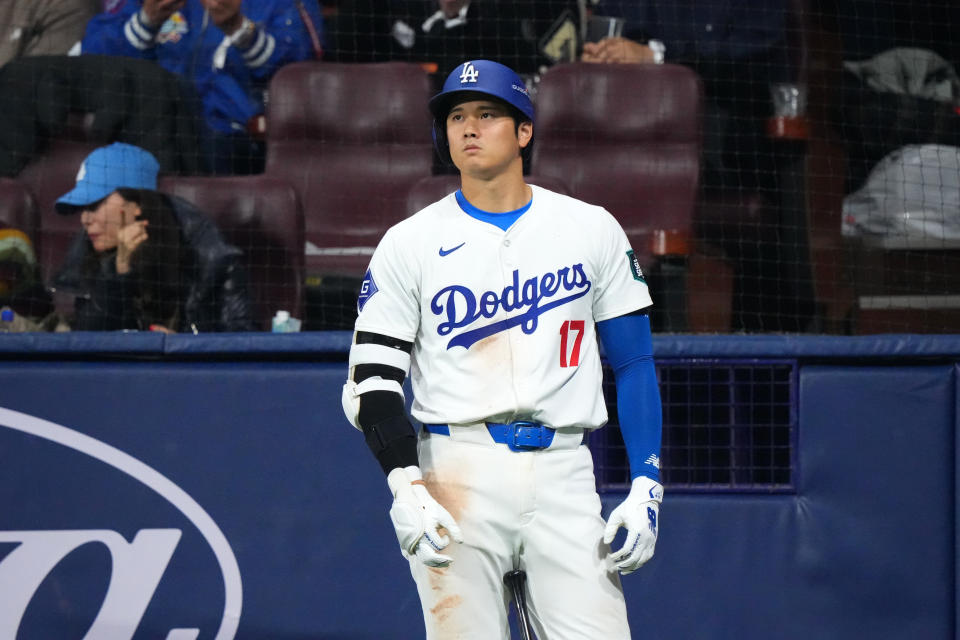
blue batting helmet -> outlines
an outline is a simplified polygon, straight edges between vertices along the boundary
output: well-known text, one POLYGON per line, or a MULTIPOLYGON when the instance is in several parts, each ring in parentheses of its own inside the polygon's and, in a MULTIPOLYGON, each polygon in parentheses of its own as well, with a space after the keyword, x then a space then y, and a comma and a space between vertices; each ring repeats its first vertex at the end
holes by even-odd
POLYGON ((450 106, 459 94, 470 92, 486 94, 499 99, 514 107, 530 121, 534 121, 534 108, 525 84, 518 74, 508 67, 499 63, 488 60, 476 60, 462 63, 449 74, 441 91, 430 100, 429 107, 436 121, 445 118, 450 106))
MULTIPOLYGON (((465 62, 455 68, 448 76, 441 91, 430 100, 429 108, 433 116, 433 133, 435 146, 442 159, 447 163, 451 162, 446 136, 446 116, 458 99, 473 93, 485 94, 504 102, 514 109, 521 120, 534 121, 534 107, 524 82, 513 70, 506 66, 490 60, 476 60, 465 62)), ((532 141, 524 151, 524 157, 528 156, 532 147, 532 141)))

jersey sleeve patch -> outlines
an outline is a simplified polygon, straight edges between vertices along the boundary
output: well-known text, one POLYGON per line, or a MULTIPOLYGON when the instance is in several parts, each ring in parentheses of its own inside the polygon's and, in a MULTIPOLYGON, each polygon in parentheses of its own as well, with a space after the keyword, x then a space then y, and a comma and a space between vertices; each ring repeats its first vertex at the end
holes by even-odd
POLYGON ((376 283, 375 283, 371 269, 368 269, 365 274, 358 297, 357 306, 358 313, 362 312, 363 308, 373 295, 380 291, 376 283))
POLYGON ((635 280, 646 283, 645 278, 638 259, 633 250, 629 250, 626 252, 628 264, 631 274, 635 280))

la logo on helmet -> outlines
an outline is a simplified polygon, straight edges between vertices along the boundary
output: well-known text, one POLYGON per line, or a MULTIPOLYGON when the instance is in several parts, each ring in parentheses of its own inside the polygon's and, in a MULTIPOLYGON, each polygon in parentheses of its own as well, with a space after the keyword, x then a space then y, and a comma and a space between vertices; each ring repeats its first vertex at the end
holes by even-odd
POLYGON ((461 84, 469 82, 476 83, 479 75, 472 62, 466 62, 464 66, 463 70, 459 77, 461 84))

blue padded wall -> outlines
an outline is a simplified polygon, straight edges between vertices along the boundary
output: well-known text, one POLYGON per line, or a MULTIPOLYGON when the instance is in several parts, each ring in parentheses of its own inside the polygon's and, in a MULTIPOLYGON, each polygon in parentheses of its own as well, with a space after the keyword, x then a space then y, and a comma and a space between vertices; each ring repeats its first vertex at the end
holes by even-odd
POLYGON ((817 638, 953 638, 956 603, 954 513, 954 495, 956 374, 953 366, 873 367, 841 367, 811 366, 802 369, 800 405, 801 467, 801 492, 808 516, 800 524, 796 569, 805 584, 803 608, 795 613, 817 638))
MULTIPOLYGON (((946 355, 954 343, 923 340, 918 353, 904 353, 911 340, 900 337, 893 343, 854 341, 855 353, 831 352, 841 342, 680 340, 659 350, 696 357, 682 346, 703 348, 710 357, 800 357, 796 494, 666 494, 657 554, 648 566, 624 579, 634 638, 645 640, 902 640, 948 640, 956 637, 958 565, 957 437, 960 396, 958 368, 946 355)), ((381 473, 358 433, 343 420, 339 399, 346 363, 323 343, 310 363, 299 348, 321 338, 252 337, 245 352, 230 336, 157 341, 145 334, 119 348, 107 335, 61 359, 31 359, 32 346, 0 360, 0 407, 52 422, 91 437, 147 464, 192 497, 221 529, 236 558, 243 583, 243 606, 236 639, 262 640, 423 638, 418 597, 388 521, 389 495, 381 473), (173 357, 157 357, 158 347, 173 357)), ((224 598, 224 583, 207 541, 183 514, 133 478, 79 452, 0 423, 0 533, 74 530, 118 532, 128 541, 145 529, 179 529, 183 534, 133 638, 164 637, 172 627, 198 627, 200 640, 214 638, 224 598)), ((39 587, 26 610, 18 640, 83 636, 103 600, 111 562, 102 545, 85 545, 63 560, 39 587)), ((0 592, 4 589, 5 566, 15 547, 0 538, 0 592)), ((623 496, 609 493, 602 500, 607 514, 623 496)))
MULTIPOLYGON (((633 627, 646 640, 669 640, 675 638, 816 640, 954 638, 956 599, 954 463, 955 459, 956 377, 953 366, 889 367, 804 366, 800 378, 797 495, 667 495, 661 515, 661 536, 654 559, 641 571, 624 579, 633 627)), ((605 496, 605 512, 609 512, 623 496, 605 496)))
MULTIPOLYGON (((344 420, 339 401, 344 369, 343 363, 53 363, 0 362, 0 406, 49 420, 109 444, 151 466, 193 497, 220 527, 235 553, 243 584, 243 606, 237 638, 284 640, 319 638, 382 640, 422 638, 422 621, 417 595, 388 518, 390 496, 382 473, 359 434, 344 420)), ((184 532, 140 625, 136 639, 163 638, 172 627, 199 627, 201 640, 213 638, 223 608, 223 581, 207 544, 181 513, 130 477, 66 447, 0 427, 0 450, 3 454, 0 530, 106 529, 119 532, 129 540, 141 529, 177 528, 184 532)), ((67 563, 44 582, 27 611, 18 640, 83 637, 82 628, 93 620, 104 594, 84 595, 94 586, 102 590, 109 575, 109 558, 103 554, 67 563)))

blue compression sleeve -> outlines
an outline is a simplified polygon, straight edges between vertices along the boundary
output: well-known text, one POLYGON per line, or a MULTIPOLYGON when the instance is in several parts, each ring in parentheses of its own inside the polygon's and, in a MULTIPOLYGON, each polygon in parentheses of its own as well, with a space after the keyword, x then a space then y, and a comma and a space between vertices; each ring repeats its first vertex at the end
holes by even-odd
POLYGON ((662 419, 661 403, 652 352, 652 340, 649 316, 636 314, 621 316, 597 323, 597 329, 608 360, 615 374, 619 422, 631 469, 631 480, 639 476, 646 476, 659 482, 659 459, 661 443, 662 419))

